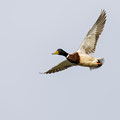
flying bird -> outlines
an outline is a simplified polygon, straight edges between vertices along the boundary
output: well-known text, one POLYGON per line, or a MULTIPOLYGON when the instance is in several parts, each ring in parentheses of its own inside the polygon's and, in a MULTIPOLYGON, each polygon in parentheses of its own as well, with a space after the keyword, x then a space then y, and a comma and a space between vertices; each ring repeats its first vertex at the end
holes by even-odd
POLYGON ((106 20, 106 14, 105 10, 101 10, 101 12, 97 20, 90 30, 89 31, 84 39, 81 44, 79 49, 72 54, 67 53, 67 52, 62 49, 57 49, 57 51, 52 54, 55 55, 61 55, 65 57, 67 59, 63 61, 49 70, 45 72, 44 73, 44 74, 48 74, 58 72, 66 69, 73 66, 80 66, 89 67, 91 71, 91 69, 93 69, 98 68, 102 66, 104 62, 104 59, 102 58, 98 59, 92 56, 91 54, 95 52, 96 47, 98 39, 103 30, 106 20))

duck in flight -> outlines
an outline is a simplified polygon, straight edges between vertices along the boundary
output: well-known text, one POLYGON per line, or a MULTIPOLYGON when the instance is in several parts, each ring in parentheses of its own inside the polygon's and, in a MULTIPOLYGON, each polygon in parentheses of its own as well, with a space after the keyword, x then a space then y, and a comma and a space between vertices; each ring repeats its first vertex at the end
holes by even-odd
POLYGON ((55 55, 61 55, 65 57, 67 59, 63 61, 49 70, 43 73, 45 74, 49 74, 61 71, 73 66, 79 66, 77 65, 81 66, 88 67, 91 69, 93 69, 98 68, 102 66, 104 62, 104 58, 98 59, 90 55, 95 51, 97 43, 99 36, 102 32, 106 21, 106 14, 105 10, 101 10, 101 11, 100 15, 95 23, 89 31, 83 41, 78 50, 72 54, 70 54, 66 52, 62 49, 57 49, 57 51, 52 54, 55 55))

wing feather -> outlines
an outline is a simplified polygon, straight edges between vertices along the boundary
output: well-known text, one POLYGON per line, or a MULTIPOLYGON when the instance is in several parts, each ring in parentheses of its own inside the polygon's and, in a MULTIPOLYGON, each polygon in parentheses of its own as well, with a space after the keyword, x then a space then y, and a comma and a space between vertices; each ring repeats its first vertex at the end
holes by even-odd
POLYGON ((83 41, 79 49, 78 48, 78 52, 83 52, 81 53, 89 54, 94 53, 94 52, 96 48, 97 43, 99 36, 102 32, 106 21, 106 14, 105 10, 102 10, 100 15, 97 20, 93 26, 89 31, 83 41))
POLYGON ((45 74, 49 74, 61 71, 73 66, 77 65, 73 63, 72 63, 67 60, 64 60, 64 61, 55 66, 49 70, 43 73, 45 74))

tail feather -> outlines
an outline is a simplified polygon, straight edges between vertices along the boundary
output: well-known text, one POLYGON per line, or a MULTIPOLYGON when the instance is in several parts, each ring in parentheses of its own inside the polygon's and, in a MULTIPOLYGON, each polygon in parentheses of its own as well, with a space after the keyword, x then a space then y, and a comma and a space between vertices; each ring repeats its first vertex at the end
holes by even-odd
POLYGON ((104 58, 100 58, 102 59, 98 59, 98 62, 101 63, 97 65, 99 66, 94 67, 90 67, 90 70, 96 69, 102 66, 104 62, 104 58))

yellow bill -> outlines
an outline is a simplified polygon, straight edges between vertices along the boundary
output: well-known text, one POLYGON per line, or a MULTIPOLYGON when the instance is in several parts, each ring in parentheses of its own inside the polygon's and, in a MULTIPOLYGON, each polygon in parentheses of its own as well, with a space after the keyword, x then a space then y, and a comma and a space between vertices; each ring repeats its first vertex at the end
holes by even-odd
POLYGON ((57 51, 51 54, 53 55, 57 54, 58 56, 59 52, 57 51))

